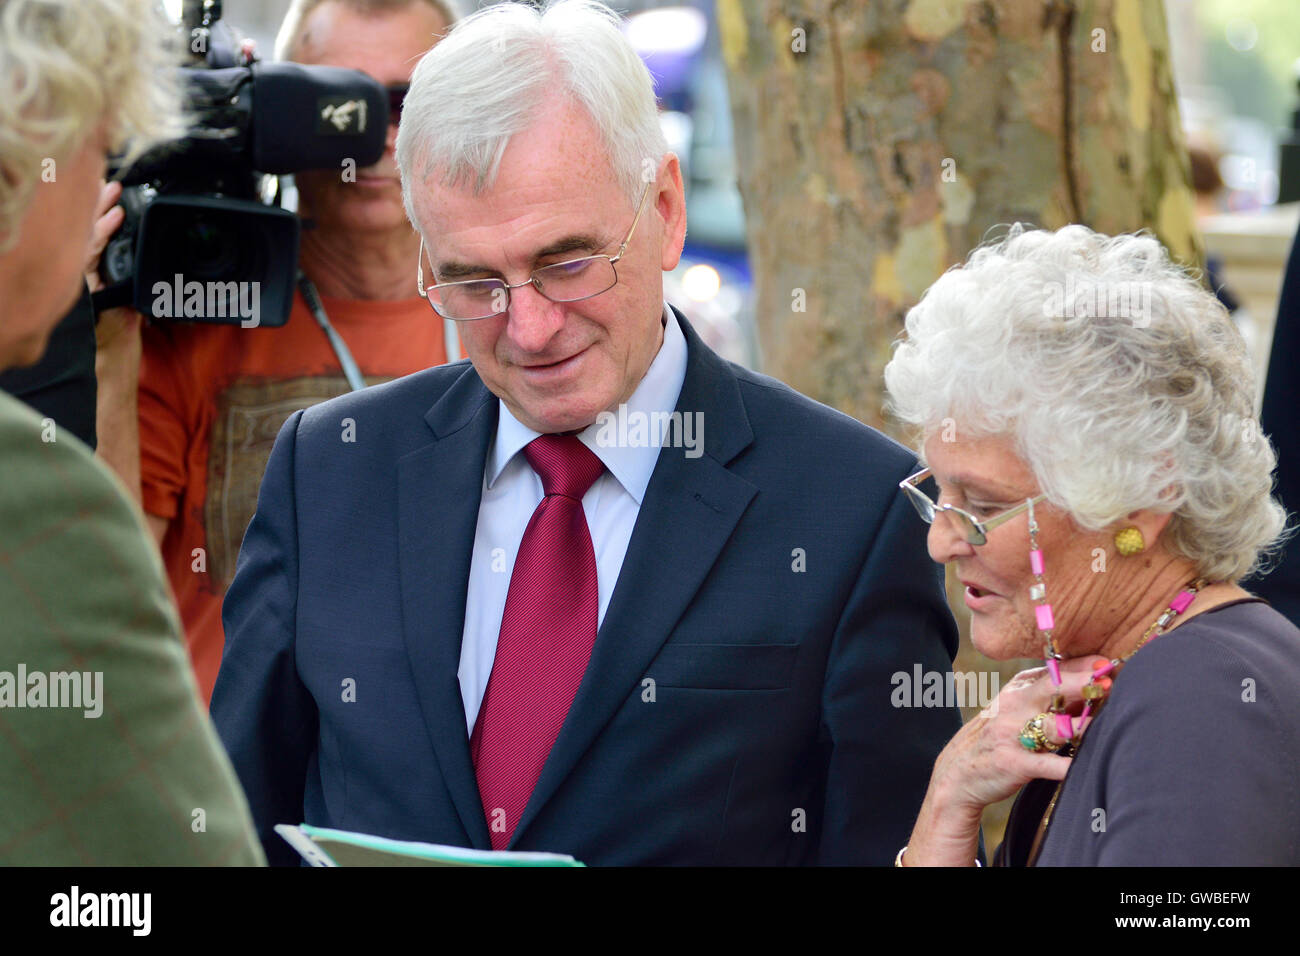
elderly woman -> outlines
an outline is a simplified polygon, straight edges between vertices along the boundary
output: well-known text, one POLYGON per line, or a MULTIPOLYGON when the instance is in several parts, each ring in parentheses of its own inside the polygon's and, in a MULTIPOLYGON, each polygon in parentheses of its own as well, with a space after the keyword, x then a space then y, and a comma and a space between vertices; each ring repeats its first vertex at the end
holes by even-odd
POLYGON ((1216 298, 1170 261, 1156 239, 1142 236, 1105 237, 1079 225, 1052 233, 1018 228, 941 277, 906 317, 906 335, 884 373, 895 414, 920 431, 923 469, 901 487, 927 522, 929 552, 936 562, 953 563, 970 611, 972 644, 992 659, 1045 658, 1045 667, 1021 673, 942 751, 908 845, 898 854, 897 865, 974 865, 983 808, 1020 790, 995 862, 1006 865, 1300 865, 1300 630, 1240 586, 1280 539, 1286 515, 1270 494, 1275 455, 1251 417, 1255 385, 1241 338, 1216 298))

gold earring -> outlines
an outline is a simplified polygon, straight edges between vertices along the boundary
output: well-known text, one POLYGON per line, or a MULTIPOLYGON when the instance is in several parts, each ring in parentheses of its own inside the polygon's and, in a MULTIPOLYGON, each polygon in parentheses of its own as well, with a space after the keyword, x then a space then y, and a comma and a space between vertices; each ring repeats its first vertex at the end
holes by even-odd
POLYGON ((1116 533, 1114 539, 1117 550, 1123 556, 1131 556, 1142 552, 1146 546, 1140 530, 1135 527, 1129 527, 1116 533))

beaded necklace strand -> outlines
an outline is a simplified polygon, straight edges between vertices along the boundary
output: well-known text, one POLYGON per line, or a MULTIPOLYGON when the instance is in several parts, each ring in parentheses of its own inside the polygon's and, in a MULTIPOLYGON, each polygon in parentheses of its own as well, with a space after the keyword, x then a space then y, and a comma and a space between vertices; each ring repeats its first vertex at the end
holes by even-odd
POLYGON ((1076 749, 1086 720, 1091 716, 1095 704, 1104 698, 1107 692, 1097 681, 1114 672, 1125 663, 1153 637, 1165 633, 1176 617, 1184 612, 1207 583, 1204 579, 1198 579, 1184 586, 1157 619, 1148 627, 1140 640, 1129 653, 1099 665, 1082 691, 1085 704, 1080 717, 1072 718, 1066 711, 1064 696, 1060 690, 1061 684, 1060 662, 1063 658, 1056 648, 1053 640, 1054 618, 1052 607, 1046 598, 1043 555, 1037 540, 1039 529, 1031 499, 1028 505, 1028 524, 1031 543, 1030 564, 1035 580, 1029 591, 1034 605, 1036 624, 1044 639, 1044 660, 1056 691, 1052 697, 1048 710, 1054 720, 1057 737, 1070 743, 1071 749, 1076 749))

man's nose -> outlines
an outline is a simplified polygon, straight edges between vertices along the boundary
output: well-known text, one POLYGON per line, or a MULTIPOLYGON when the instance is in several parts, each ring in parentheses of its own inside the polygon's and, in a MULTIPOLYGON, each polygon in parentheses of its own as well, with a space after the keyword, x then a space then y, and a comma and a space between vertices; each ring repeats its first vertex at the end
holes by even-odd
POLYGON ((927 535, 927 548, 932 560, 938 563, 946 564, 958 558, 973 556, 975 546, 968 542, 959 527, 958 521, 947 511, 936 511, 933 521, 929 527, 927 535))
POLYGON ((531 282, 510 291, 510 299, 507 314, 507 334, 521 351, 532 353, 541 353, 564 324, 564 312, 562 306, 549 300, 540 293, 531 282))

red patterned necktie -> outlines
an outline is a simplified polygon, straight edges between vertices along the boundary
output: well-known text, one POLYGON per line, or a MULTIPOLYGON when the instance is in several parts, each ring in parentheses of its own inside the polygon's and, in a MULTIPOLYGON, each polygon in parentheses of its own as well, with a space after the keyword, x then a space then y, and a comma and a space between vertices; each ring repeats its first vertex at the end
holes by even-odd
POLYGON ((524 455, 542 481, 544 493, 525 530, 513 568, 491 673, 471 738, 471 754, 494 850, 507 847, 567 714, 587 666, 597 631, 598 609, 597 573, 593 546, 580 499, 605 469, 600 459, 572 435, 542 435, 525 446, 524 455))

